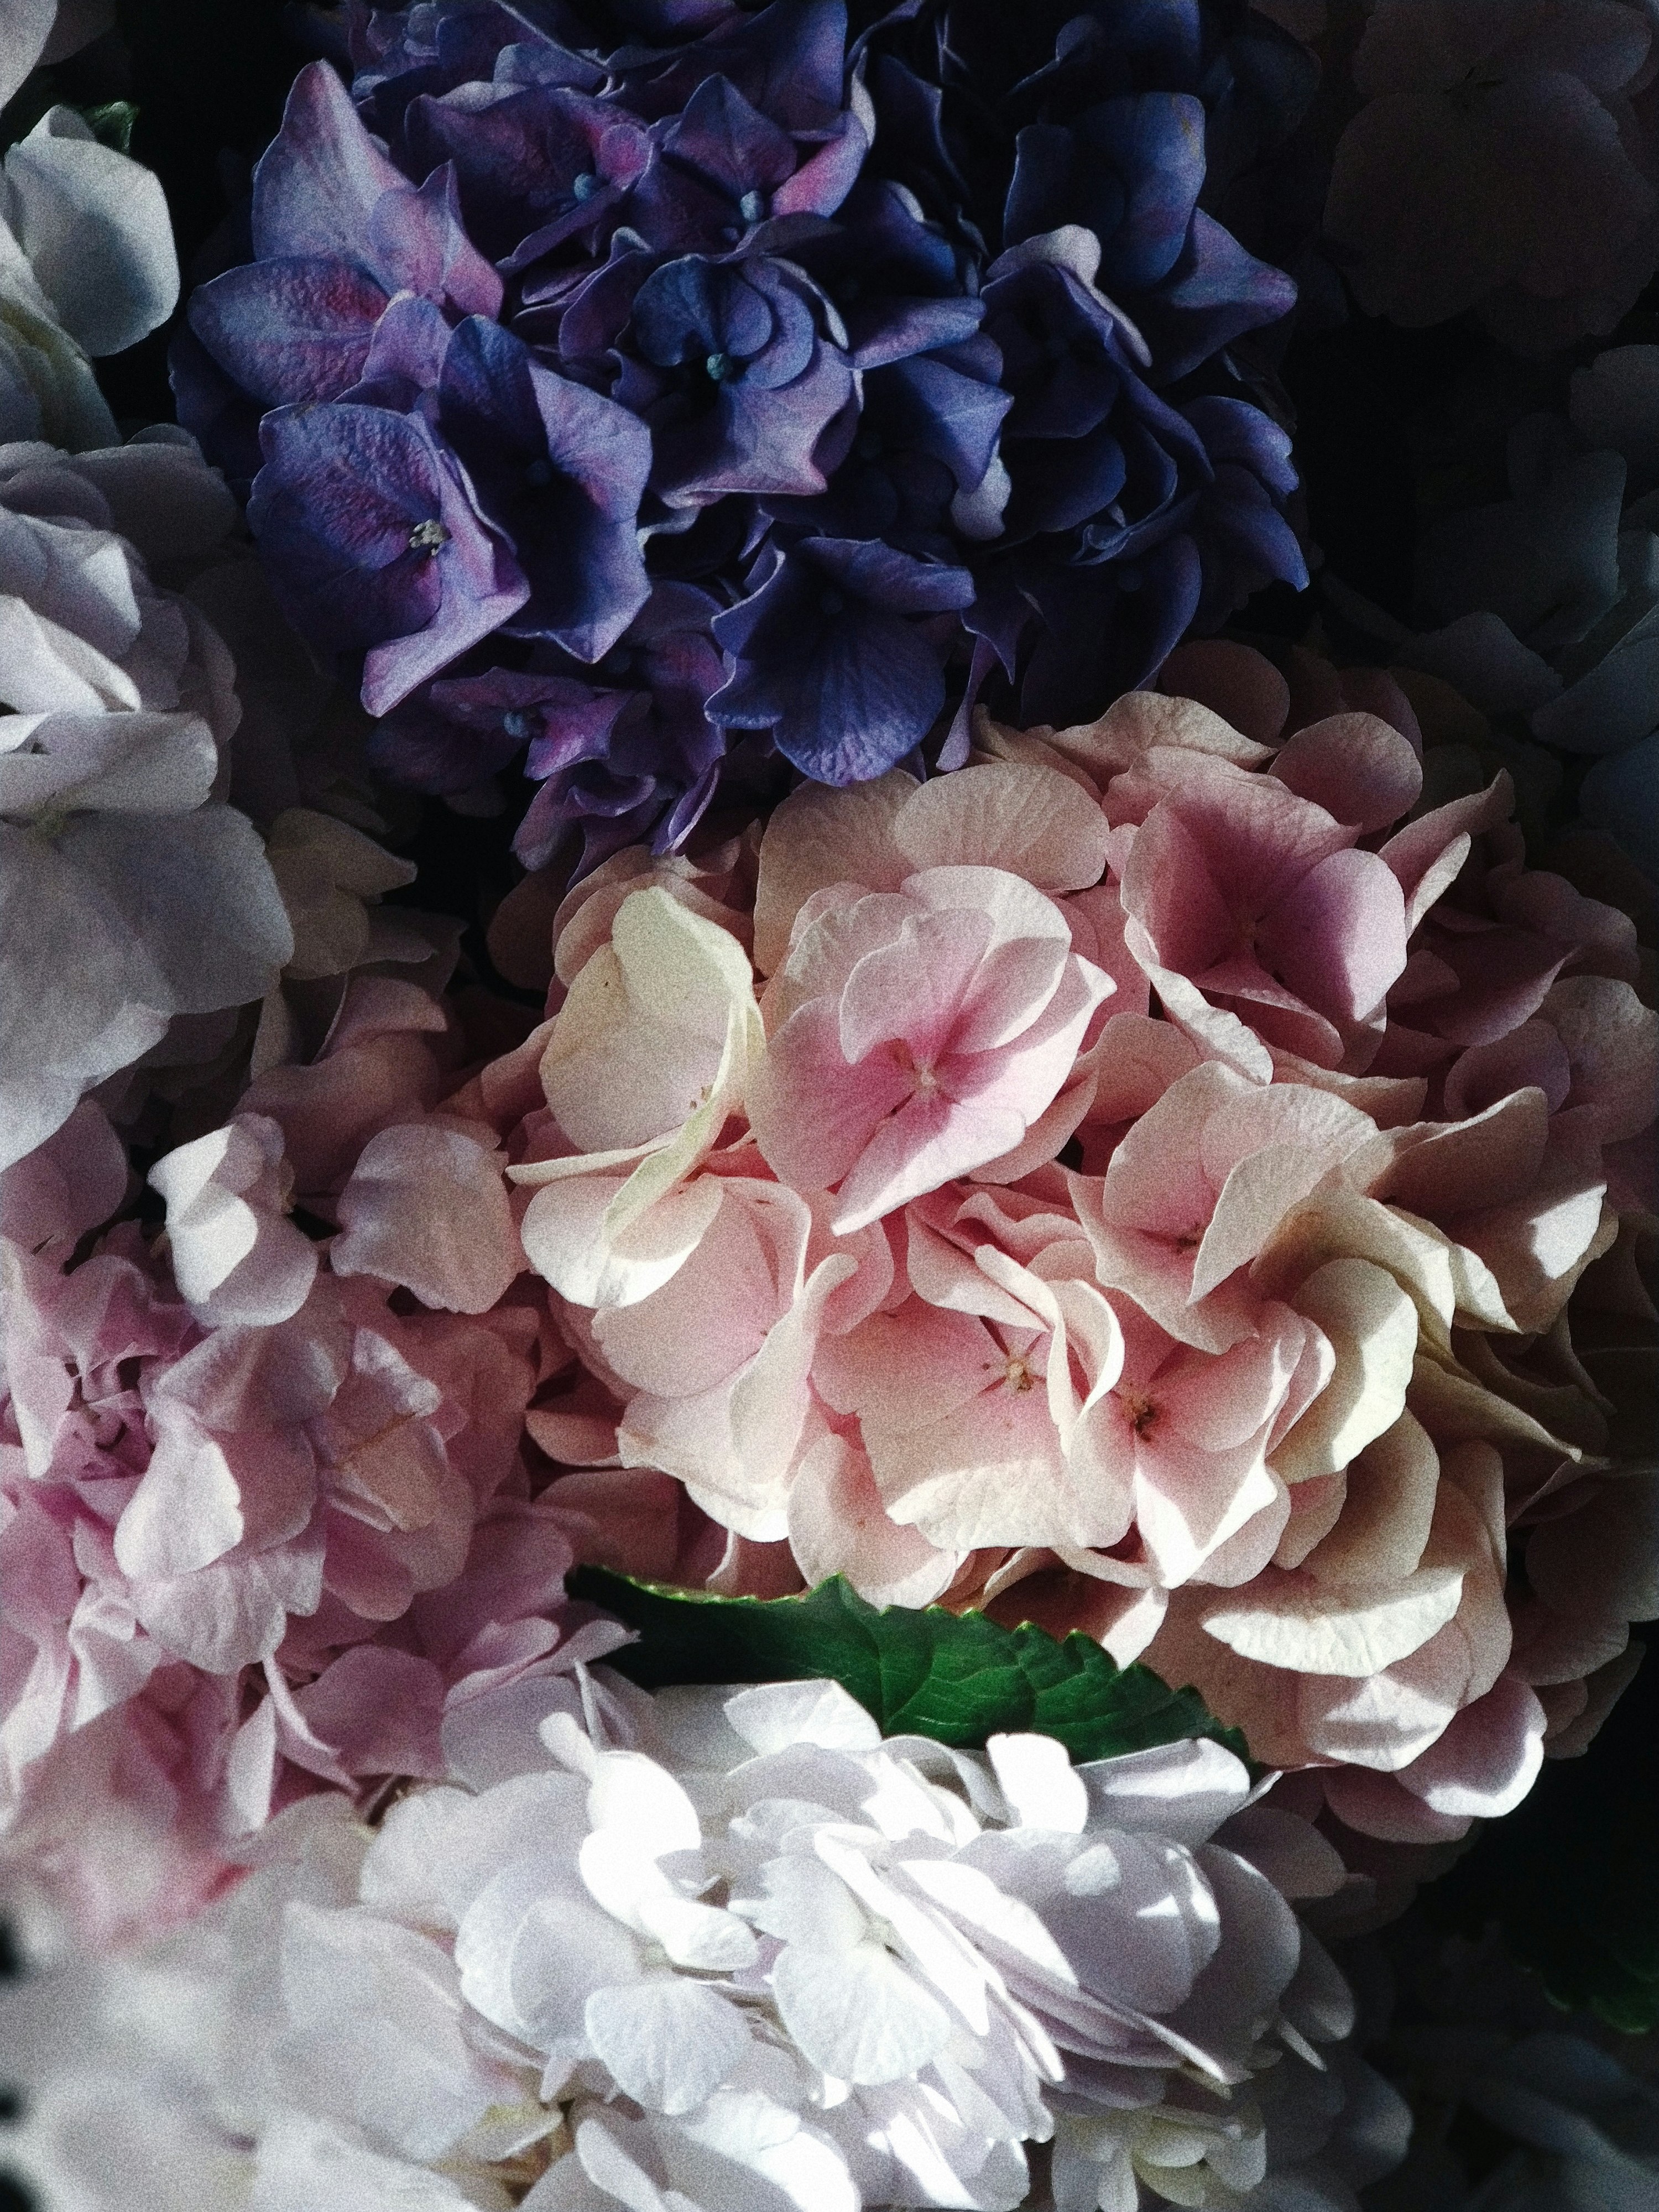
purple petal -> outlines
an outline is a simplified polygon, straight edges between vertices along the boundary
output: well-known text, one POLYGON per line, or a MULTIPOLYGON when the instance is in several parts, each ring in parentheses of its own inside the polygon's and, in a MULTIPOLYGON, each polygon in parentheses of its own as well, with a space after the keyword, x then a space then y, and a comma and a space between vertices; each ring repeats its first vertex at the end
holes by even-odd
POLYGON ((649 591, 635 524, 653 459, 649 433, 638 419, 611 401, 544 368, 514 335, 483 318, 469 318, 452 339, 439 392, 439 421, 468 468, 491 517, 514 540, 532 592, 513 625, 516 633, 547 637, 586 662, 597 659, 611 648, 643 605, 649 591))
POLYGON ((406 187, 406 181, 372 141, 337 73, 319 60, 302 68, 289 94, 281 130, 255 169, 252 232, 255 252, 261 259, 296 256, 358 261, 373 210, 386 191, 406 187))
POLYGON ((503 281, 468 239, 461 222, 453 168, 445 163, 417 189, 403 183, 384 194, 374 208, 367 228, 366 248, 368 263, 393 290, 409 290, 431 299, 444 301, 459 313, 497 314, 503 298, 503 281))
POLYGON ((189 303, 189 325, 217 362, 249 392, 267 404, 337 398, 358 380, 376 323, 387 304, 386 290, 362 270, 339 260, 283 258, 231 270, 198 289, 189 303))

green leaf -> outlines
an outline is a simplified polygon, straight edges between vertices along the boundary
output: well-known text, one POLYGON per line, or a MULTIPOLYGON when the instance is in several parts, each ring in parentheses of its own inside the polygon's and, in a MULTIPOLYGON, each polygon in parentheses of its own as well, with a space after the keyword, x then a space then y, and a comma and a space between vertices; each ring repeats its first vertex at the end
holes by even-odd
POLYGON ((1119 1668, 1094 1641, 1075 1632, 1061 1641, 1032 1623, 1006 1629, 976 1612, 876 1608, 839 1576, 802 1595, 774 1600, 722 1597, 639 1582, 602 1570, 585 1567, 571 1578, 571 1594, 598 1603, 641 1632, 641 1640, 607 1661, 643 1687, 830 1678, 841 1683, 876 1719, 885 1734, 915 1733, 958 1747, 981 1747, 993 1733, 1031 1730, 1054 1736, 1078 1761, 1114 1756, 1199 1735, 1212 1736, 1244 1759, 1243 1735, 1218 1723, 1194 1689, 1172 1689, 1145 1666, 1119 1668))
POLYGON ((124 155, 130 154, 133 129, 138 110, 132 102, 116 100, 100 105, 84 107, 78 111, 100 143, 124 155))

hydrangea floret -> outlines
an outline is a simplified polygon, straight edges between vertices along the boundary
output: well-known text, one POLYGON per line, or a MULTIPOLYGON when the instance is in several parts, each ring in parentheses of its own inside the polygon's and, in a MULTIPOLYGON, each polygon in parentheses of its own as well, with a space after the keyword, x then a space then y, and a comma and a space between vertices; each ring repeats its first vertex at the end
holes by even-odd
POLYGON ((158 1047, 178 1019, 222 1013, 270 992, 295 948, 289 921, 257 830, 228 799, 231 743, 243 711, 230 653, 191 599, 155 582, 149 567, 199 561, 235 521, 234 502, 187 436, 163 431, 71 457, 34 441, 0 446, 0 1165, 19 1160, 62 1125, 82 1094, 158 1047))

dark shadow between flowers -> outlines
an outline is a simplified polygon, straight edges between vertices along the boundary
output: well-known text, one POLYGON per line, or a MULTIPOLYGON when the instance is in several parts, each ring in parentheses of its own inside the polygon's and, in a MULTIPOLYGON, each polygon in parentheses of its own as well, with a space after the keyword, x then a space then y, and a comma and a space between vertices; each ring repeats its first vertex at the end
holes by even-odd
POLYGON ((1659 1674, 1650 1653, 1582 1759, 1547 1761, 1534 1790, 1515 1812, 1487 1826, 1473 1849, 1449 1873, 1422 1892, 1421 1908, 1431 1920, 1448 1931, 1477 1937, 1496 1920, 1513 1955, 1540 1973, 1558 2003, 1591 2006, 1613 2027, 1639 2033, 1659 2025, 1659 1885, 1654 1878, 1659 1813, 1653 1787, 1652 1748, 1659 1735, 1659 1674))

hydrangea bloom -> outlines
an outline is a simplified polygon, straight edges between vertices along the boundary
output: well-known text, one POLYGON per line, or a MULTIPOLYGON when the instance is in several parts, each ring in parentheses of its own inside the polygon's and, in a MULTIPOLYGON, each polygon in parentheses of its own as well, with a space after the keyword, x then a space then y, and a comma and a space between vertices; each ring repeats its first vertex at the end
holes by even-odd
POLYGON ((198 289, 174 366, 182 417, 252 492, 251 518, 279 591, 301 628, 361 673, 386 769, 427 790, 461 792, 523 752, 544 792, 520 846, 532 866, 574 829, 587 866, 641 838, 674 850, 708 803, 728 750, 839 786, 880 775, 932 737, 960 758, 973 696, 993 681, 1024 715, 1066 719, 1152 671, 1189 624, 1212 628, 1259 583, 1305 574, 1284 508, 1294 484, 1286 440, 1230 349, 1291 306, 1290 280, 1248 253, 1203 205, 1212 111, 1225 151, 1279 58, 1289 100, 1307 74, 1301 51, 1273 26, 1194 0, 1164 9, 991 11, 951 0, 894 10, 820 0, 524 15, 446 1, 354 15, 351 96, 325 63, 303 70, 253 185, 252 258, 198 289))
POLYGON ((289 924, 256 830, 227 800, 228 746, 241 713, 234 667, 220 637, 189 600, 152 582, 146 562, 189 560, 222 537, 235 512, 222 482, 179 433, 70 458, 38 442, 0 446, 0 639, 4 640, 3 712, 0 716, 0 1163, 17 1160, 62 1124, 81 1095, 158 1044, 173 1020, 238 1006, 270 991, 294 948, 289 924))
POLYGON ((1656 1610, 1654 1478, 1641 1470, 1644 1129, 1653 1118, 1656 1022, 1633 990, 1637 945, 1626 917, 1522 863, 1507 776, 1472 789, 1459 748, 1419 749, 1404 695, 1374 671, 1293 717, 1285 679, 1242 647, 1189 647, 1182 669, 1257 733, 1188 698, 1131 694, 1092 726, 1018 733, 981 720, 976 761, 950 777, 797 792, 757 842, 692 861, 622 854, 573 890, 557 917, 551 1021, 451 1103, 497 1129, 526 1206, 520 1234, 574 1359, 528 1420, 592 1522, 586 1549, 644 1573, 769 1595, 842 1571, 872 1600, 971 1604, 1090 1633, 1204 1695, 1274 1765, 1317 1769, 1313 1800, 1374 1839, 1437 1842, 1518 1801, 1548 1742, 1576 1748, 1628 1676, 1627 1623, 1656 1610))
POLYGON ((1593 763, 1580 792, 1583 816, 1626 849, 1650 875, 1659 875, 1659 347, 1638 343, 1607 349, 1571 374, 1568 418, 1537 414, 1518 422, 1509 438, 1510 499, 1439 517, 1425 532, 1417 566, 1423 623, 1414 633, 1334 586, 1338 605, 1401 662, 1449 680, 1471 703, 1496 715, 1521 715, 1533 739, 1593 763))
POLYGON ((1499 0, 1471 7, 1449 0, 1377 0, 1352 59, 1353 82, 1366 102, 1337 144, 1326 216, 1327 234, 1365 311, 1416 327, 1476 308, 1498 337, 1526 351, 1550 352, 1587 335, 1607 335, 1629 310, 1659 265, 1659 133, 1655 128, 1653 21, 1640 0, 1499 0))
POLYGON ((521 1449, 523 1409, 550 1359, 539 1316, 502 1298, 523 1264, 489 1128, 428 1111, 453 1081, 456 1048, 444 1010, 412 985, 370 974, 353 978, 322 1060, 268 1068, 231 1124, 164 1156, 150 1179, 167 1206, 166 1242, 149 1244, 131 1221, 108 1231, 71 1266, 82 1239, 125 1206, 130 1182, 123 1148, 89 1099, 46 1144, 0 1176, 0 1261, 4 1270, 0 1404, 0 1565, 9 1598, 0 1636, 0 1856, 10 1909, 37 1935, 61 1923, 99 1941, 176 1919, 223 1883, 233 1844, 297 1796, 328 1784, 371 1796, 387 1776, 436 1775, 447 1717, 480 1695, 568 1669, 619 1640, 614 1626, 562 1622, 558 1606, 570 1553, 557 1510, 535 1501, 521 1449), (326 1257, 287 1215, 297 1195, 341 1224, 326 1257))
POLYGON ((1376 2055, 1432 2122, 1415 2132, 1408 2158, 1376 2193, 1377 2212, 1407 2212, 1429 2204, 1437 2212, 1534 2212, 1533 2209, 1585 2203, 1614 2212, 1646 2212, 1659 2178, 1659 2093, 1651 2076, 1650 2039, 1614 2035, 1588 2014, 1564 2016, 1532 1974, 1518 1968, 1493 1939, 1476 1944, 1459 1937, 1430 1947, 1419 1929, 1416 1947, 1395 1946, 1413 1970, 1401 1990, 1401 2012, 1376 2055), (1479 2180, 1447 2143, 1462 2115, 1479 2118, 1488 2133, 1479 2180))
POLYGON ((404 1795, 372 1830, 333 1796, 295 1809, 263 1837, 240 1887, 171 1940, 98 1971, 71 1968, 12 2007, 7 2056, 35 2086, 22 2146, 26 2170, 87 2209, 243 2201, 264 2212, 377 2212, 398 2205, 674 2212, 954 2206, 1009 2212, 1028 2195, 1027 2142, 1045 2145, 1054 2205, 1072 2212, 1189 2201, 1340 2212, 1404 2148, 1404 2106, 1345 2045, 1354 2016, 1347 1986, 1291 1902, 1341 1887, 1340 1863, 1306 1823, 1253 1806, 1243 1766, 1213 1743, 1185 1744, 1076 1768, 1051 1739, 1006 1735, 981 1755, 892 1739, 833 1683, 639 1698, 584 1729, 544 1686, 483 1701, 447 1741, 444 1779, 404 1795))
MULTIPOLYGON (((118 433, 87 360, 129 347, 167 319, 177 301, 179 280, 169 219, 159 179, 137 162, 98 142, 90 125, 73 109, 57 105, 6 154, 0 173, 0 443, 40 439, 76 450, 112 446, 118 433)), ((29 50, 31 25, 16 21, 9 11, 0 80, 9 99, 17 64, 29 50)), ((52 10, 30 7, 38 34, 45 40, 52 10)))

